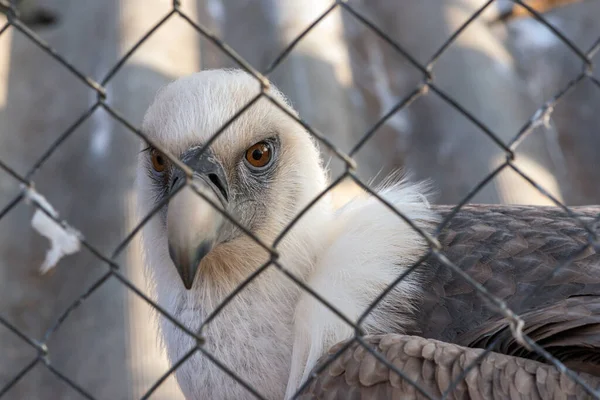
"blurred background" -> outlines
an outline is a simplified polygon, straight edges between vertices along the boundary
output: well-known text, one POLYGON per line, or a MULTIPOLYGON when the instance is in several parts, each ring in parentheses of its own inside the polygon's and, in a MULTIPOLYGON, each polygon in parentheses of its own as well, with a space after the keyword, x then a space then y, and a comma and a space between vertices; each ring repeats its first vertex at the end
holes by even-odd
MULTIPOLYGON (((600 203, 600 88, 587 77, 570 86, 584 66, 581 58, 553 32, 511 1, 496 0, 452 42, 433 66, 434 84, 507 144, 546 102, 569 86, 544 125, 539 123, 516 149, 516 164, 541 186, 568 205, 600 203)), ((422 84, 423 74, 381 37, 350 13, 338 7, 309 32, 269 77, 286 93, 303 118, 346 153, 378 120, 422 84)), ((151 307, 112 277, 79 306, 48 339, 49 361, 60 372, 98 399, 140 398, 169 367, 160 349, 151 307)), ((61 216, 108 256, 136 224, 133 185, 140 139, 100 108, 73 131, 30 178, 61 216)), ((418 179, 431 179, 436 192, 435 203, 456 204, 506 159, 504 153, 476 124, 431 90, 385 121, 356 155, 359 176, 366 179, 381 177, 395 169, 406 168, 418 179)), ((48 148, 96 102, 96 93, 17 29, 10 27, 0 35, 0 160, 24 177, 48 148)), ((31 338, 40 340, 63 312, 107 271, 107 265, 85 250, 62 260, 57 268, 43 277, 38 272, 49 243, 31 228, 32 207, 21 201, 0 219, 0 316, 31 338)), ((24 0, 17 3, 23 23, 77 69, 98 82, 154 26, 172 11, 171 0, 24 0)), ((178 77, 207 68, 233 67, 237 64, 175 13, 139 47, 106 86, 107 102, 137 128, 157 88, 178 77)), ((258 70, 264 72, 284 49, 332 3, 324 0, 181 0, 181 11, 216 34, 258 70)), ((424 66, 464 22, 486 1, 480 0, 354 0, 347 2, 424 66)), ((585 54, 600 37, 600 0, 533 0, 527 2, 585 54)), ((3 395, 7 399, 76 399, 85 398, 39 362, 3 395)), ((552 204, 548 199, 508 168, 496 176, 470 201, 476 203, 552 204)), ((37 357, 35 349, 0 323, 0 391, 37 357)), ((136 237, 117 260, 128 279, 147 294, 136 237)), ((19 193, 19 182, 0 169, 0 208, 10 204, 19 193)), ((153 399, 181 399, 174 377, 168 378, 153 395, 153 399)), ((335 179, 343 165, 323 149, 335 179)), ((7 17, 0 13, 0 28, 7 17)))

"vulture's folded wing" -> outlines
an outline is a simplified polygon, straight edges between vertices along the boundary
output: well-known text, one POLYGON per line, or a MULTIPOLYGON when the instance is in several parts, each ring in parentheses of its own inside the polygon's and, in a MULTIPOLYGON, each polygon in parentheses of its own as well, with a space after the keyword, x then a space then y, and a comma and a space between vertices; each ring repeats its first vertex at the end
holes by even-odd
MULTIPOLYGON (((524 333, 572 369, 592 374, 600 377, 600 296, 577 296, 560 301, 553 305, 524 313, 520 315, 524 322, 524 333)), ((456 342, 467 346, 484 348, 490 345, 493 341, 498 341, 494 348, 501 353, 545 361, 542 357, 525 349, 517 343, 505 321, 501 320, 487 323, 458 337, 456 342)))
MULTIPOLYGON (((561 360, 573 362, 600 362, 600 255, 588 243, 588 232, 574 219, 557 207, 473 205, 464 207, 449 223, 440 235, 444 254, 455 264, 503 301, 525 320, 525 331, 561 360), (556 267, 571 260, 552 275, 556 267)), ((409 333, 467 346, 482 347, 499 337, 495 351, 528 356, 514 341, 499 312, 490 307, 470 284, 449 268, 431 257, 419 270, 423 277, 423 300, 418 305, 416 326, 409 333)), ((600 214, 600 207, 572 207, 581 219, 595 230, 594 221, 600 214)), ((438 211, 445 217, 452 207, 438 206, 438 211)))
MULTIPOLYGON (((591 398, 583 388, 553 366, 522 358, 491 353, 485 357, 460 380, 448 399, 542 399, 556 398, 573 400, 591 398)), ((382 399, 427 399, 415 387, 379 361, 358 343, 354 343, 334 361, 323 370, 316 379, 312 381, 299 398, 304 399, 350 400, 355 399, 369 400, 382 399)), ((483 351, 419 337, 392 334, 366 337, 365 341, 422 388, 431 398, 439 398, 450 386, 483 351)), ((600 387, 600 378, 582 373, 578 376, 592 388, 600 387)), ((341 343, 330 349, 329 354, 333 354, 345 343, 341 343)), ((317 370, 328 357, 324 357, 316 367, 317 370)))

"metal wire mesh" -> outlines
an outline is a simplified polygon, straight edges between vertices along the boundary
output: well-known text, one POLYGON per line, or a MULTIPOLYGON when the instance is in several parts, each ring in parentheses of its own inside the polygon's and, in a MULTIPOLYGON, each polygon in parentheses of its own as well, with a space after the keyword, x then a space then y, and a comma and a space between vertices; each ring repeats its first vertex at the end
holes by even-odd
MULTIPOLYGON (((363 340, 362 322, 392 288, 422 264, 426 258, 433 257, 461 276, 495 306, 510 325, 512 332, 524 346, 528 347, 576 381, 591 395, 600 399, 600 392, 589 386, 542 347, 522 332, 523 322, 503 301, 495 296, 446 257, 437 237, 450 220, 467 203, 490 181, 503 170, 511 169, 573 218, 577 218, 574 212, 550 194, 515 165, 515 149, 548 116, 559 101, 585 79, 600 87, 600 81, 592 75, 592 58, 600 48, 600 36, 591 48, 582 51, 531 7, 519 0, 513 2, 527 11, 573 51, 581 61, 581 72, 570 80, 557 94, 547 100, 509 142, 505 143, 489 128, 437 86, 432 73, 437 61, 463 31, 497 0, 489 0, 482 6, 440 47, 426 64, 421 64, 407 51, 344 0, 336 1, 286 47, 270 66, 261 74, 218 37, 183 12, 179 1, 174 0, 170 11, 154 26, 113 66, 100 83, 85 75, 23 23, 19 18, 14 1, 2 4, 9 21, 0 28, 0 35, 9 29, 18 30, 43 51, 49 54, 97 94, 95 103, 58 137, 23 177, 0 159, 0 167, 27 188, 33 188, 35 174, 68 137, 97 110, 101 108, 148 144, 162 151, 169 160, 191 179, 192 171, 172 154, 155 143, 106 102, 107 98, 106 86, 132 55, 148 38, 172 18, 181 18, 233 60, 260 83, 261 91, 213 135, 204 148, 208 148, 227 127, 261 98, 266 98, 304 128, 344 163, 346 170, 301 212, 290 223, 271 244, 262 241, 190 184, 196 192, 269 253, 271 258, 239 285, 203 322, 198 332, 192 332, 130 282, 124 275, 115 260, 144 225, 175 193, 161 201, 114 250, 108 257, 82 237, 81 244, 108 266, 107 272, 65 310, 41 340, 29 337, 13 324, 0 315, 0 323, 36 350, 38 354, 0 390, 0 398, 38 364, 43 364, 51 372, 86 398, 95 399, 94 395, 54 368, 48 357, 49 349, 46 344, 72 311, 111 278, 116 279, 196 341, 196 346, 170 368, 142 397, 147 398, 178 368, 197 352, 202 353, 256 397, 263 398, 261 394, 212 355, 203 346, 202 331, 240 291, 268 268, 277 268, 353 328, 355 337, 336 352, 299 388, 299 394, 316 375, 353 343, 357 342, 398 375, 411 382, 422 395, 432 399, 430 394, 407 376, 363 340), (422 75, 422 81, 413 91, 399 101, 367 131, 347 154, 342 151, 323 134, 315 130, 304 121, 290 113, 271 93, 267 76, 277 68, 303 38, 335 9, 341 9, 363 24, 409 61, 422 75), (395 113, 432 91, 480 128, 505 153, 505 161, 475 186, 442 222, 432 234, 428 234, 382 198, 357 176, 354 156, 369 140, 383 123, 395 113), (429 246, 429 252, 400 276, 374 301, 355 323, 321 297, 278 261, 277 245, 290 230, 315 203, 347 177, 384 204, 422 236, 429 246)), ((597 235, 592 227, 580 220, 579 223, 589 234, 588 241, 579 251, 555 267, 548 279, 559 270, 567 266, 583 252, 597 245, 597 235)), ((0 213, 0 219, 27 197, 22 191, 0 213)), ((52 215, 34 199, 35 206, 63 227, 68 224, 52 215)), ((468 373, 468 368, 445 392, 450 393, 468 373)), ((477 361, 490 352, 495 343, 491 343, 477 361)))

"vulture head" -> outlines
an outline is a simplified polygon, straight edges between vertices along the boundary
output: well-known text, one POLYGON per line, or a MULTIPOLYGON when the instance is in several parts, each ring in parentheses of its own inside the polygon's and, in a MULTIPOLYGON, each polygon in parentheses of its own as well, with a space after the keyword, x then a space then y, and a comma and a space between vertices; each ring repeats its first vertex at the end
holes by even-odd
MULTIPOLYGON (((233 70, 208 70, 179 79, 160 90, 144 117, 142 131, 162 149, 166 149, 194 172, 188 186, 185 173, 170 162, 160 149, 144 146, 139 158, 137 186, 140 216, 145 216, 171 193, 177 192, 143 228, 143 244, 145 261, 158 303, 189 329, 200 333, 206 340, 202 348, 267 398, 278 399, 291 395, 328 347, 352 335, 353 329, 297 285, 276 266, 271 265, 246 286, 207 325, 202 324, 227 296, 249 276, 269 260, 269 253, 195 191, 203 194, 266 244, 270 246, 288 224, 326 188, 327 180, 319 151, 310 133, 265 97, 261 97, 232 123, 204 150, 212 135, 261 92, 259 82, 244 72, 233 70)), ((340 210, 334 210, 326 196, 303 215, 276 246, 280 266, 312 288, 350 318, 356 320, 374 298, 423 252, 424 243, 416 233, 376 199, 358 198, 340 210), (390 244, 384 237, 398 238, 390 244)), ((197 352, 177 369, 176 377, 186 397, 214 399, 249 398, 249 392, 203 354, 197 352)), ((379 193, 412 219, 429 222, 436 218, 422 195, 422 187, 389 183, 379 193)), ((175 363, 195 345, 195 341, 166 319, 161 318, 161 333, 170 362, 175 363)), ((365 329, 375 332, 402 331, 412 312, 410 300, 402 300, 394 309, 395 318, 385 318, 375 312, 365 323, 365 329)), ((408 280, 386 298, 393 300, 415 298, 417 284, 408 280)), ((295 112, 280 92, 272 86, 269 93, 291 112, 295 112)))
MULTIPOLYGON (((265 242, 272 242, 290 220, 325 187, 325 175, 316 146, 311 137, 287 115, 267 99, 261 98, 235 121, 203 152, 203 146, 229 119, 255 97, 260 91, 259 82, 245 73, 220 70, 210 70, 180 79, 161 90, 147 112, 142 129, 161 147, 176 155, 194 171, 193 185, 255 235, 265 242)), ((164 209, 150 231, 157 248, 162 251, 160 258, 171 260, 160 267, 163 271, 152 270, 172 279, 174 285, 196 292, 213 279, 227 280, 229 275, 246 274, 249 262, 266 261, 266 252, 251 238, 191 189, 184 188, 164 209)), ((186 181, 185 173, 173 165, 157 148, 145 147, 139 166, 140 198, 148 211, 165 196, 182 189, 186 181)), ((283 95, 276 90, 272 90, 273 95, 285 106, 289 108, 283 95)))

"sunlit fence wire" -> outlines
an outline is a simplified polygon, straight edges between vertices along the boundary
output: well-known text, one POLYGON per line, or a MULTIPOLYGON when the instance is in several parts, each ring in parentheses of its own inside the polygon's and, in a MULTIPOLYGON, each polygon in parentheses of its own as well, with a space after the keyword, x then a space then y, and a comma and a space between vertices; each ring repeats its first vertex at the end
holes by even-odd
MULTIPOLYGON (((422 64, 406 50, 345 1, 336 1, 283 50, 271 65, 263 72, 258 71, 217 36, 183 12, 178 1, 173 1, 171 10, 154 26, 112 67, 103 79, 96 81, 80 71, 21 21, 14 3, 4 0, 1 5, 8 18, 6 24, 0 28, 0 35, 10 29, 18 30, 72 73, 73 77, 85 83, 97 95, 94 104, 57 138, 25 175, 20 175, 0 159, 0 167, 25 187, 0 213, 0 219, 18 204, 26 199, 26 189, 33 187, 35 174, 68 137, 100 107, 135 135, 163 152, 173 164, 180 168, 191 178, 192 172, 186 165, 149 138, 107 103, 106 86, 137 49, 170 19, 181 18, 254 77, 260 85, 261 91, 214 134, 204 148, 208 147, 227 127, 261 98, 267 99, 300 124, 344 163, 344 172, 301 212, 290 223, 272 243, 265 243, 235 221, 234 217, 216 207, 228 219, 270 253, 270 259, 243 282, 203 322, 198 332, 192 332, 130 282, 125 276, 115 260, 144 225, 175 193, 158 204, 115 249, 110 255, 105 255, 82 237, 81 244, 108 266, 105 274, 86 290, 61 315, 41 339, 31 338, 0 314, 0 323, 35 349, 38 354, 0 390, 0 398, 38 364, 42 365, 85 397, 91 399, 95 397, 52 365, 46 343, 76 307, 110 279, 116 279, 196 340, 197 345, 167 371, 148 391, 142 398, 149 397, 174 371, 194 354, 199 351, 258 398, 263 398, 260 393, 204 349, 202 331, 241 290, 268 268, 277 268, 305 290, 310 293, 355 330, 354 338, 322 364, 321 371, 353 343, 358 343, 404 379, 411 381, 402 371, 389 362, 363 339, 361 324, 385 294, 428 258, 432 257, 461 276, 497 309, 507 321, 515 338, 524 346, 536 352, 545 360, 570 376, 591 395, 600 398, 598 391, 590 387, 543 348, 522 332, 522 320, 503 301, 492 294, 444 255, 438 237, 442 230, 461 208, 466 204, 490 181, 503 170, 512 169, 571 217, 577 218, 574 212, 541 187, 515 164, 515 152, 520 143, 549 116, 558 102, 584 80, 588 80, 600 88, 600 81, 592 75, 592 58, 600 48, 600 37, 590 49, 581 49, 576 46, 541 15, 522 1, 514 0, 515 4, 527 11, 573 51, 581 62, 581 71, 552 97, 547 99, 507 143, 449 95, 437 86, 433 74, 438 59, 464 30, 496 1, 489 0, 482 6, 440 47, 426 64, 422 64), (340 9, 367 27, 391 46, 421 72, 422 80, 407 96, 401 99, 377 122, 366 132, 347 154, 342 151, 328 139, 326 133, 319 132, 284 108, 271 93, 268 77, 311 30, 336 9, 340 9), (384 203, 422 236, 429 246, 429 251, 378 297, 355 323, 321 297, 279 262, 276 247, 309 208, 344 179, 349 179, 384 203), (422 96, 430 96, 434 93, 480 128, 504 153, 505 161, 476 185, 441 223, 432 235, 424 231, 383 199, 356 175, 357 165, 353 158, 387 119, 422 96)), ((584 252, 596 246, 597 238, 594 228, 580 219, 578 224, 588 232, 588 240, 579 251, 556 266, 552 274, 567 266, 584 252)), ((59 220, 33 199, 33 204, 56 222, 66 227, 66 221, 59 220)), ((417 390, 429 399, 433 397, 415 382, 411 382, 417 390)), ((453 382, 448 391, 456 387, 468 370, 453 382)), ((199 196, 215 206, 211 200, 196 190, 199 196)), ((488 354, 495 343, 491 343, 482 355, 488 354)), ((300 388, 298 393, 309 384, 310 380, 300 388)))

